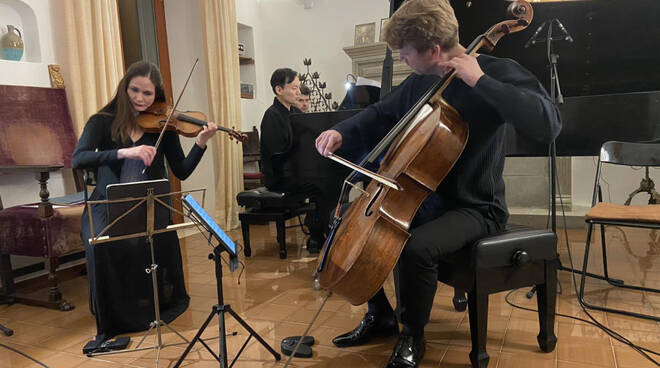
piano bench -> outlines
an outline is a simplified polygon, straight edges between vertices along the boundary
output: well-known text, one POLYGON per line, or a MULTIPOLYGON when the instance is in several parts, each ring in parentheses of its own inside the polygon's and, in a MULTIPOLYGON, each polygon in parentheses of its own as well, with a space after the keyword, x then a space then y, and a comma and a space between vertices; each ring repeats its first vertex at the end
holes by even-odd
POLYGON ((438 280, 455 288, 454 305, 458 311, 465 310, 465 291, 468 293, 467 302, 472 346, 472 350, 469 355, 473 367, 487 367, 489 359, 486 349, 487 336, 488 300, 489 294, 529 286, 537 286, 538 315, 540 330, 537 341, 541 350, 546 353, 554 350, 557 339, 554 332, 557 278, 557 238, 554 232, 517 225, 507 225, 506 230, 502 233, 481 239, 471 246, 464 247, 458 251, 443 258, 440 262, 438 280))
POLYGON ((290 193, 273 192, 264 187, 260 187, 255 189, 241 192, 237 194, 237 201, 240 206, 245 207, 245 211, 239 214, 239 218, 241 225, 244 247, 244 255, 249 258, 251 254, 249 231, 249 225, 262 225, 272 221, 276 221, 277 234, 277 238, 280 248, 279 254, 281 259, 285 259, 287 256, 285 237, 285 220, 315 211, 315 205, 308 202, 307 195, 290 193))

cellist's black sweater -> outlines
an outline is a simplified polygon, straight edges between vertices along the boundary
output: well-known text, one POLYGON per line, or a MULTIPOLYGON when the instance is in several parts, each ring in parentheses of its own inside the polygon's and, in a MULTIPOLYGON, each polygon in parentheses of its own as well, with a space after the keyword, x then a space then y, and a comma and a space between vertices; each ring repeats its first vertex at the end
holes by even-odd
MULTIPOLYGON (((469 125, 469 138, 464 151, 455 165, 436 191, 441 199, 443 207, 450 208, 468 207, 474 208, 500 224, 505 224, 508 218, 503 179, 502 175, 505 155, 505 122, 512 124, 521 134, 538 141, 549 143, 560 133, 561 123, 559 113, 545 90, 533 75, 513 60, 496 58, 488 55, 479 55, 477 60, 485 74, 472 89, 457 77, 443 93, 444 99, 459 112, 462 118, 469 125)), ((423 76, 412 74, 381 101, 368 107, 362 112, 340 123, 333 128, 340 132, 343 138, 342 151, 354 153, 367 147, 373 148, 440 77, 427 75, 423 76)))

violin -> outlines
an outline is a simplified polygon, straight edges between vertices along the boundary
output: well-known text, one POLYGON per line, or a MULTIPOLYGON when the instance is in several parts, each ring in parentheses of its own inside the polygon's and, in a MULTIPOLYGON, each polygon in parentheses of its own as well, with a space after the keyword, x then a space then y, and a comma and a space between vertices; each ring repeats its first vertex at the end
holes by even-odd
MULTIPOLYGON (((178 134, 188 137, 196 137, 208 123, 207 118, 202 112, 196 111, 187 111, 183 112, 174 110, 172 117, 167 125, 166 130, 170 130, 174 131, 178 134)), ((149 133, 160 133, 163 128, 171 109, 165 102, 156 102, 148 109, 138 115, 137 122, 144 132, 149 133)), ((247 135, 236 130, 223 127, 218 125, 218 130, 227 133, 231 139, 236 139, 238 141, 243 142, 247 140, 247 135)))

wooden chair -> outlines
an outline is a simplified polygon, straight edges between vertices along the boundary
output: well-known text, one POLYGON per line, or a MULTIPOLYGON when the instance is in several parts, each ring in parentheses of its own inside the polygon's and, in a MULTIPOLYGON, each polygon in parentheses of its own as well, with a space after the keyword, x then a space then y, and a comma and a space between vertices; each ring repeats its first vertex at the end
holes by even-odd
POLYGON ((260 157, 260 148, 259 133, 255 125, 253 126, 252 131, 242 132, 247 135, 248 139, 242 143, 243 151, 243 170, 244 186, 245 190, 253 189, 263 186, 261 178, 262 176, 259 163, 260 157))
POLYGON ((585 220, 588 226, 580 287, 578 298, 583 307, 656 321, 660 321, 660 316, 644 314, 594 305, 584 300, 585 276, 588 266, 590 248, 593 229, 595 225, 600 225, 603 266, 603 279, 613 286, 645 292, 660 293, 659 289, 642 286, 624 284, 621 280, 613 279, 609 275, 605 234, 605 225, 654 229, 660 229, 660 204, 656 204, 656 191, 650 189, 651 198, 648 205, 619 205, 603 201, 600 181, 603 164, 651 167, 660 167, 660 143, 637 143, 610 141, 602 145, 598 162, 592 200, 592 207, 586 215, 585 220))
POLYGON ((42 306, 62 310, 69 310, 74 307, 63 299, 59 290, 56 271, 62 256, 83 251, 80 233, 82 205, 70 206, 55 206, 49 196, 47 184, 51 172, 66 167, 71 167, 71 157, 76 141, 64 89, 15 86, 0 86, 0 127, 0 141, 9 143, 8 150, 0 150, 0 172, 22 173, 32 173, 38 182, 40 201, 0 210, 0 273, 5 294, 11 296, 16 302, 42 306), (19 255, 45 258, 45 266, 48 271, 48 288, 33 294, 27 294, 15 290, 10 255, 19 255), (30 144, 16 138, 30 134, 30 144))

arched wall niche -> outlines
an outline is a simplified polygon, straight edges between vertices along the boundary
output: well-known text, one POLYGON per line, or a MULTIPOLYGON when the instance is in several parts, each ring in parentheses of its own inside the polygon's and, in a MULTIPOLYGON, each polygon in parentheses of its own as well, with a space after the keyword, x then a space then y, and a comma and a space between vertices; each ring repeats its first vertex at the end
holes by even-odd
POLYGON ((0 37, 7 33, 7 25, 12 25, 20 30, 22 35, 25 48, 23 58, 19 61, 32 62, 42 62, 42 55, 39 34, 39 24, 35 12, 29 4, 21 0, 0 0, 0 37))

